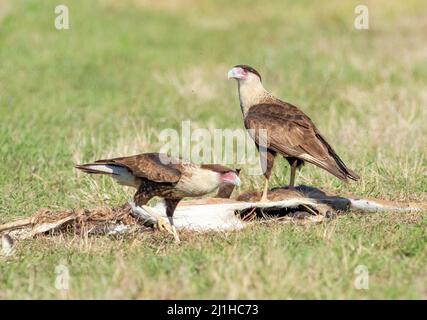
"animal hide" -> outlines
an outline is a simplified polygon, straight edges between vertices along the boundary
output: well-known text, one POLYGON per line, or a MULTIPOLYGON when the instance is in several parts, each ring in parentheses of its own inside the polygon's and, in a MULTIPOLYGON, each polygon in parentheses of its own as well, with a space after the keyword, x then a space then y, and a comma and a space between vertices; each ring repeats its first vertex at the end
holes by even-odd
MULTIPOLYGON (((244 193, 235 200, 218 198, 207 198, 180 202, 175 212, 174 219, 177 229, 195 232, 205 232, 209 231, 222 232, 244 229, 249 223, 256 223, 260 221, 304 223, 319 223, 325 219, 352 212, 367 213, 391 211, 398 212, 416 212, 427 211, 427 205, 420 203, 401 203, 375 199, 367 199, 329 195, 322 191, 312 187, 300 186, 294 189, 278 188, 268 191, 269 202, 259 202, 261 194, 254 192, 244 193)), ((51 235, 63 233, 93 235, 106 234, 118 234, 128 232, 143 232, 151 230, 155 227, 162 230, 170 231, 164 205, 135 207, 133 203, 114 209, 102 207, 89 210, 77 209, 54 212, 47 210, 42 210, 30 217, 0 225, 0 233, 16 240, 43 235, 51 235)), ((12 248, 3 248, 9 252, 12 248)))

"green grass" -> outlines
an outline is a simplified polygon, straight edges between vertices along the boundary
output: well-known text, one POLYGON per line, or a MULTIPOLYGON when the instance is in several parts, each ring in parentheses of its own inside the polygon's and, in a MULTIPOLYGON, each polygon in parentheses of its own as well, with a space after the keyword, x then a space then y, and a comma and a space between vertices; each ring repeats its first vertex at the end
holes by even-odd
MULTIPOLYGON (((243 128, 235 83, 225 79, 228 68, 239 63, 251 64, 262 73, 266 87, 278 96, 301 107, 313 120, 342 157, 362 178, 360 182, 346 185, 314 166, 307 165, 298 175, 298 183, 318 186, 330 192, 405 201, 427 201, 427 147, 427 34, 427 6, 423 0, 402 2, 366 1, 370 11, 370 30, 357 32, 353 27, 355 1, 327 1, 321 5, 306 1, 265 1, 253 4, 248 1, 203 1, 179 0, 177 7, 151 1, 75 0, 61 2, 69 6, 71 29, 62 32, 54 29, 54 1, 0 1, 0 220, 4 222, 29 215, 43 207, 55 209, 122 204, 133 193, 101 177, 89 178, 73 170, 73 163, 160 149, 157 133, 164 128, 179 129, 183 120, 191 119, 195 127, 224 128, 243 128)), ((52 239, 36 239, 19 242, 15 256, 0 259, 0 298, 422 298, 427 298, 427 218, 424 214, 392 214, 350 215, 319 225, 258 225, 233 234, 183 235, 183 245, 175 246, 169 236, 148 234, 137 237, 74 239, 65 236, 52 239), (57 264, 66 264, 70 269, 70 289, 66 295, 54 288, 57 264), (359 265, 367 265, 370 276, 370 290, 355 290, 354 269, 359 265)), ((272 186, 288 182, 288 166, 281 161, 275 167, 272 186)), ((262 186, 262 178, 244 176, 241 192, 262 186)))

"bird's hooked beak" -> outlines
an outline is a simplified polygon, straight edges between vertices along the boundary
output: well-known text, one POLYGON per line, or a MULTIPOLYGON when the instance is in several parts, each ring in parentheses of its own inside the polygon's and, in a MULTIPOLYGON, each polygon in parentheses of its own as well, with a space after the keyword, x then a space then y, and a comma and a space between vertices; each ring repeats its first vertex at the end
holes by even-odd
POLYGON ((228 71, 228 79, 235 79, 242 80, 246 78, 246 73, 244 69, 239 67, 234 67, 228 71))
POLYGON ((236 173, 231 171, 226 173, 221 176, 221 182, 224 183, 228 184, 232 184, 236 186, 240 186, 241 182, 240 178, 239 177, 236 173))
POLYGON ((236 175, 234 182, 234 185, 239 186, 241 185, 241 181, 239 177, 236 175))

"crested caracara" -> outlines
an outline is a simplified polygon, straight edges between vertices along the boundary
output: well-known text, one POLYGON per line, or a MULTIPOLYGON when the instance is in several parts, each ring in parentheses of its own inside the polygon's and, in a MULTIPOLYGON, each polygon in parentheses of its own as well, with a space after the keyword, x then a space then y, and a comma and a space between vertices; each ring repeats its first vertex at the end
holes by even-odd
MULTIPOLYGON (((183 160, 179 158, 174 158, 160 153, 147 153, 132 156, 95 161, 94 163, 79 165, 75 167, 87 173, 98 174, 108 174, 120 184, 133 187, 138 189, 134 196, 134 201, 137 206, 145 205, 150 199, 156 196, 164 198, 166 206, 166 212, 174 234, 176 242, 180 241, 173 222, 173 216, 176 206, 182 198, 189 197, 197 197, 205 195, 213 191, 218 188, 224 188, 230 185, 239 185, 240 181, 237 172, 224 166, 215 164, 197 165, 183 160)), ((230 192, 227 187, 226 193, 230 192)))
POLYGON ((266 179, 262 198, 262 202, 267 200, 268 183, 276 155, 281 154, 289 163, 291 168, 290 179, 290 187, 293 188, 295 181, 295 171, 307 161, 325 170, 344 181, 349 179, 358 180, 358 175, 348 168, 315 126, 309 117, 292 104, 280 100, 266 90, 263 86, 260 74, 252 67, 245 65, 237 65, 228 71, 228 78, 236 79, 238 84, 238 93, 245 126, 260 152, 263 173, 266 179))

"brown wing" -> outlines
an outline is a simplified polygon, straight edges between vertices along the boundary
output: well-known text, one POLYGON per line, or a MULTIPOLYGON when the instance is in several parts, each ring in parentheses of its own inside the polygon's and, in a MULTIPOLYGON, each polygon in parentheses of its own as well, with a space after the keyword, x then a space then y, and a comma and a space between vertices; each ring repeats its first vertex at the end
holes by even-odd
POLYGON ((114 164, 126 167, 137 177, 144 178, 152 181, 159 182, 175 183, 179 181, 181 174, 182 163, 180 159, 170 157, 164 154, 154 153, 146 153, 132 156, 109 159, 95 161, 96 164, 114 164))
POLYGON ((251 107, 248 111, 245 117, 245 128, 250 129, 249 133, 258 145, 264 146, 281 154, 286 157, 295 157, 312 163, 328 171, 338 177, 345 180, 348 177, 354 179, 359 178, 352 171, 347 168, 332 148, 320 134, 310 119, 293 105, 282 102, 275 104, 261 104, 251 107), (267 141, 263 141, 262 130, 265 130, 267 141))
POLYGON ((216 164, 201 164, 200 167, 204 169, 206 169, 217 172, 222 173, 230 172, 231 171, 236 171, 232 169, 222 165, 216 164))

